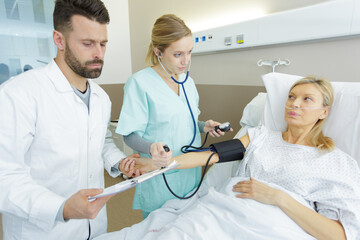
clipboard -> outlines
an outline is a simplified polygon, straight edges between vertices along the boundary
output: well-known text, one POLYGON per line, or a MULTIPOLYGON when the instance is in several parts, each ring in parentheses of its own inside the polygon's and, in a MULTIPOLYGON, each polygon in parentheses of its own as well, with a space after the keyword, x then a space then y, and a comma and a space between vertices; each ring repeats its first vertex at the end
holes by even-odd
POLYGON ((143 174, 138 177, 124 181, 104 189, 103 193, 93 196, 89 197, 87 200, 92 201, 98 198, 104 197, 110 195, 116 194, 131 188, 154 177, 158 175, 166 172, 179 166, 181 165, 174 161, 167 167, 162 168, 143 174))

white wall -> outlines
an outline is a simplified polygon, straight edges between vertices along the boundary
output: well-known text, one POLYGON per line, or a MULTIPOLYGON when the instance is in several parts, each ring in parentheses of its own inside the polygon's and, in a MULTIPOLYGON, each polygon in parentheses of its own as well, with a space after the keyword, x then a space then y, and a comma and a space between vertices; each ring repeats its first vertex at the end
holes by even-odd
POLYGON ((300 1, 278 0, 229 0, 225 1, 211 0, 182 0, 182 2, 165 0, 128 0, 129 4, 129 8, 132 60, 133 73, 145 67, 145 56, 149 45, 152 27, 156 19, 164 14, 172 13, 183 19, 190 29, 194 32, 223 25, 229 24, 229 20, 236 18, 240 19, 249 12, 260 12, 263 14, 268 14, 280 12, 328 1, 329 0, 304 0, 300 1))
POLYGON ((261 59, 266 60, 289 59, 292 63, 288 66, 279 66, 274 70, 277 72, 297 75, 302 76, 313 75, 326 78, 332 81, 360 82, 359 60, 360 54, 360 36, 355 36, 347 39, 336 39, 298 43, 267 46, 255 48, 251 48, 223 53, 219 53, 204 55, 198 55, 192 57, 191 75, 195 80, 197 84, 224 85, 251 86, 263 86, 261 75, 271 72, 272 70, 270 66, 264 66, 258 67, 257 62, 261 59))
MULTIPOLYGON (((275 45, 270 45, 226 52, 214 53, 206 55, 192 55, 191 75, 197 84, 210 85, 263 86, 260 75, 270 72, 271 68, 266 66, 258 67, 257 63, 260 59, 267 60, 287 59, 291 60, 291 65, 278 67, 275 71, 303 76, 310 75, 315 75, 326 78, 332 81, 341 81, 360 82, 359 64, 360 50, 360 35, 351 37, 299 42, 290 44, 286 43, 275 45)), ((129 0, 130 23, 131 29, 132 63, 134 72, 143 68, 146 51, 150 40, 152 26, 156 19, 164 14, 173 13, 179 16, 189 25, 200 26, 201 18, 205 22, 220 13, 232 12, 229 6, 240 11, 247 6, 240 7, 241 4, 248 4, 256 1, 238 0, 229 0, 225 3, 215 0, 183 0, 180 8, 177 1, 155 0, 150 1, 144 0, 129 0)), ((325 1, 310 1, 266 0, 260 1, 264 6, 273 8, 265 13, 275 13, 319 3, 325 1), (300 2, 305 5, 299 6, 300 2)), ((360 21, 358 17, 353 24, 359 26, 360 21)), ((360 4, 356 3, 356 9, 360 4)))
POLYGON ((251 20, 235 23, 221 27, 213 28, 193 33, 194 45, 193 53, 206 53, 239 49, 277 44, 301 42, 309 40, 322 39, 349 36, 360 34, 360 31, 355 23, 358 19, 360 14, 360 8, 356 8, 356 3, 359 0, 337 0, 335 1, 330 1, 319 4, 268 15, 251 20), (225 38, 229 41, 224 43, 225 38))
POLYGON ((129 20, 128 1, 124 0, 103 0, 109 12, 110 16, 110 23, 108 27, 108 40, 107 49, 105 55, 105 62, 102 74, 96 81, 97 83, 102 84, 114 84, 125 83, 127 79, 131 74, 131 62, 130 41, 129 20))

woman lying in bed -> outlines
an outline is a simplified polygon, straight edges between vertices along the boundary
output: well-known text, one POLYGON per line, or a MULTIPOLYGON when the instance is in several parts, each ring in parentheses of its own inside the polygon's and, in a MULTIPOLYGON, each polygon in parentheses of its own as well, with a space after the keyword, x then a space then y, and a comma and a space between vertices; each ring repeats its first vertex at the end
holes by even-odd
MULTIPOLYGON (((333 101, 333 90, 331 84, 326 80, 309 77, 296 82, 290 90, 286 104, 285 117, 288 126, 285 132, 271 131, 263 126, 249 130, 247 135, 239 139, 246 149, 245 156, 240 165, 236 175, 249 179, 233 183, 232 190, 237 198, 255 200, 259 203, 276 206, 308 234, 317 239, 360 239, 360 172, 356 161, 348 155, 335 147, 333 140, 322 135, 322 128, 333 101), (295 196, 299 196, 306 201, 302 203, 295 196)), ((204 165, 212 152, 190 153, 173 158, 182 165, 178 168, 189 168, 204 165)), ((140 158, 137 162, 137 167, 147 171, 155 169, 150 160, 140 158)), ((211 159, 212 164, 219 161, 219 157, 216 153, 211 159)), ((275 228, 276 220, 266 223, 275 228)), ((284 239, 297 237, 289 235, 284 239)))

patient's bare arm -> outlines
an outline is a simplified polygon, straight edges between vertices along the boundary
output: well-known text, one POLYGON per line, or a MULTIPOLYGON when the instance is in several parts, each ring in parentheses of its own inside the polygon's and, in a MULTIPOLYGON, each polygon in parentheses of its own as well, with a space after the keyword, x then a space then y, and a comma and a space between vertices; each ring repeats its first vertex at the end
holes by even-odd
POLYGON ((135 163, 135 168, 141 171, 142 172, 149 172, 158 169, 159 167, 155 165, 152 159, 144 157, 139 158, 135 159, 136 165, 135 163))
MULTIPOLYGON (((214 154, 213 155, 210 160, 209 164, 213 164, 218 162, 219 161, 219 157, 217 153, 213 154, 213 152, 209 151, 206 151, 202 152, 194 152, 188 153, 174 157, 171 159, 171 163, 172 162, 176 160, 180 165, 177 169, 185 169, 197 167, 201 166, 205 166, 206 163, 211 155, 214 154)), ((136 163, 135 167, 139 169, 141 170, 139 171, 151 171, 157 169, 158 167, 154 165, 151 159, 145 158, 138 158, 140 159, 135 159, 136 163)), ((250 141, 248 135, 246 135, 239 139, 241 141, 245 148, 249 145, 250 141)))
POLYGON ((322 240, 320 239, 328 240, 332 239, 337 240, 346 239, 345 231, 342 225, 339 221, 335 221, 328 218, 306 207, 284 192, 280 192, 279 197, 277 202, 277 206, 281 209, 303 229, 311 235, 317 239, 322 240))
POLYGON ((247 181, 242 181, 233 186, 233 192, 242 192, 236 196, 239 198, 249 198, 263 203, 277 206, 303 229, 308 233, 317 239, 346 239, 344 230, 340 222, 332 220, 304 206, 289 195, 281 190, 270 187, 267 185, 252 178, 247 181))
MULTIPOLYGON (((201 166, 205 166, 206 163, 209 157, 209 156, 214 153, 210 151, 207 151, 203 152, 193 152, 185 154, 180 155, 172 158, 170 163, 176 160, 176 161, 181 165, 175 169, 185 169, 197 167, 201 166)), ((152 160, 153 159, 145 158, 139 158, 135 159, 136 163, 135 168, 140 170, 142 172, 147 172, 155 170, 159 168, 159 167, 154 164, 152 160)), ((215 153, 210 160, 209 164, 213 164, 219 161, 219 159, 218 154, 215 153)))

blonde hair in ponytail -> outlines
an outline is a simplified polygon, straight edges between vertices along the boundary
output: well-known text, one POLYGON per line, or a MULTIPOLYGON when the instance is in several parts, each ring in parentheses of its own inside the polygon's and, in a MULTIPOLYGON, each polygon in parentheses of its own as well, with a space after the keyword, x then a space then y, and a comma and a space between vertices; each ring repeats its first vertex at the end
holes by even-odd
MULTIPOLYGON (((317 78, 313 76, 309 76, 299 80, 290 88, 289 92, 295 87, 299 85, 312 83, 319 89, 322 94, 323 98, 323 107, 331 107, 334 99, 334 92, 331 84, 328 80, 321 78, 317 78)), ((322 131, 326 118, 323 119, 319 119, 310 132, 308 138, 312 144, 321 150, 332 151, 336 145, 331 138, 324 136, 322 131)))
POLYGON ((158 49, 162 52, 172 43, 182 38, 187 36, 191 36, 192 34, 191 30, 186 26, 183 20, 172 14, 164 15, 157 19, 153 27, 152 32, 151 41, 149 45, 145 60, 146 66, 155 66, 158 62, 157 56, 154 52, 154 48, 158 49))

